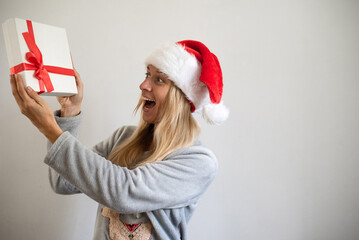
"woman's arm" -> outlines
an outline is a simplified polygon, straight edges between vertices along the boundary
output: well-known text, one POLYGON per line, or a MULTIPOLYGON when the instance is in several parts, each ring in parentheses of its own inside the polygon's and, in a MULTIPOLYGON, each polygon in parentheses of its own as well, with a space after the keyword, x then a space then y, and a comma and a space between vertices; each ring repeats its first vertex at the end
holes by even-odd
POLYGON ((180 150, 173 154, 163 161, 147 164, 132 170, 115 165, 101 156, 83 146, 79 141, 70 134, 65 131, 52 147, 45 159, 45 163, 54 169, 78 189, 96 201, 120 213, 134 213, 150 211, 158 209, 184 207, 196 202, 213 180, 217 170, 217 162, 215 157, 212 152, 202 146, 195 146, 180 150))
MULTIPOLYGON (((49 179, 50 185, 54 192, 60 194, 74 194, 79 193, 81 192, 64 178, 60 176, 57 172, 50 167, 49 168, 49 179)), ((55 111, 54 115, 56 121, 62 130, 70 133, 72 136, 77 137, 78 133, 78 131, 82 118, 82 113, 72 117, 60 117, 61 115, 60 111, 55 111)), ((52 148, 52 143, 48 141, 47 147, 48 151, 52 148)))
MULTIPOLYGON (((78 94, 68 97, 57 97, 61 107, 60 112, 55 112, 55 117, 52 110, 46 102, 35 92, 30 88, 24 88, 23 81, 20 75, 11 75, 10 78, 11 86, 13 95, 20 109, 21 113, 28 117, 31 121, 49 140, 48 149, 64 131, 70 131, 75 137, 77 134, 77 129, 81 119, 81 117, 77 116, 81 110, 81 104, 83 97, 83 84, 79 74, 75 71, 75 78, 77 86, 78 94)), ((60 176, 60 175, 50 168, 49 171, 49 178, 51 187, 56 193, 65 194, 71 194, 80 192, 65 179, 60 176)))
MULTIPOLYGON (((105 158, 107 157, 114 147, 120 144, 124 140, 131 136, 136 127, 128 126, 127 127, 123 127, 115 131, 113 134, 103 141, 99 143, 92 148, 92 151, 105 158)), ((50 167, 49 168, 49 176, 50 184, 55 193, 62 194, 72 194, 81 193, 79 190, 63 177, 50 167)), ((81 120, 82 115, 81 114, 77 116, 69 118, 64 118, 56 117, 56 115, 59 115, 59 112, 55 112, 55 117, 61 128, 65 131, 65 130, 75 137, 77 136, 77 130, 81 120)), ((48 151, 52 150, 51 149, 52 145, 50 142, 48 145, 48 151)))
POLYGON ((73 194, 81 193, 77 188, 70 183, 64 178, 60 176, 57 172, 50 167, 49 168, 49 177, 50 185, 53 191, 58 194, 68 195, 73 194))
MULTIPOLYGON (((83 90, 84 86, 79 74, 75 69, 75 77, 78 93, 78 94, 68 97, 56 97, 61 106, 61 110, 54 113, 55 119, 58 124, 62 130, 70 133, 76 138, 78 134, 78 129, 82 119, 81 110, 81 105, 83 98, 83 90)), ((54 170, 49 166, 49 179, 50 185, 54 192, 61 194, 72 194, 81 193, 80 191, 54 170)), ((48 142, 48 151, 51 147, 52 143, 48 142)))

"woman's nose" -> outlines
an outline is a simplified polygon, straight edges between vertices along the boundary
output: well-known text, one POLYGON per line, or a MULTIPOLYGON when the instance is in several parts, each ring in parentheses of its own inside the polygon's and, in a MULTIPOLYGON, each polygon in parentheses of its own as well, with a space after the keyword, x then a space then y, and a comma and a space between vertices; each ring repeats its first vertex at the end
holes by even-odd
POLYGON ((151 87, 150 78, 146 78, 139 86, 140 89, 143 90, 151 91, 151 87))

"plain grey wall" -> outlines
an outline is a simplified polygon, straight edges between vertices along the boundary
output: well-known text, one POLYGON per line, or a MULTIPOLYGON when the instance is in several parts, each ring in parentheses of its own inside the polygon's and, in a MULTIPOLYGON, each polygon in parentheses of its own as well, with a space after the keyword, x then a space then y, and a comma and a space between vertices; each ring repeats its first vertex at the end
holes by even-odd
MULTIPOLYGON (((80 132, 80 140, 89 147, 105 138, 121 125, 137 123, 138 117, 133 117, 132 112, 140 94, 138 86, 144 77, 144 57, 161 42, 188 39, 202 40, 219 57, 224 75, 224 101, 231 110, 229 121, 218 127, 208 126, 202 122, 202 141, 217 154, 220 164, 218 176, 204 196, 189 225, 189 239, 296 240, 359 240, 359 151, 359 66, 359 1, 307 1, 225 0, 173 1, 163 0, 141 1, 106 1, 0 0, 0 23, 13 16, 66 28, 75 65, 85 84, 85 97, 83 105, 84 120, 80 132)), ((93 231, 96 203, 84 195, 60 196, 51 191, 47 178, 47 167, 43 162, 46 151, 44 138, 19 111, 10 91, 9 74, 3 36, 0 32, 0 147, 1 151, 0 170, 0 238, 13 240, 24 239, 90 239, 93 231)), ((53 108, 58 108, 55 98, 45 97, 53 108)))

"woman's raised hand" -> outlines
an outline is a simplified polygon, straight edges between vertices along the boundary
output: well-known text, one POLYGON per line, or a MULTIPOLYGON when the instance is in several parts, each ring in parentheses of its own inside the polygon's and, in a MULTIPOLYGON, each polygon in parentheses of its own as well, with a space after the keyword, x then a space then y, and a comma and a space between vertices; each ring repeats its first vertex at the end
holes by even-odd
POLYGON ((54 116, 53 111, 49 105, 30 87, 25 88, 24 86, 22 77, 19 74, 9 76, 13 95, 20 109, 21 113, 30 119, 30 120, 39 130, 42 134, 43 133, 53 144, 56 140, 63 132, 57 123, 54 116))
POLYGON ((81 105, 83 97, 83 83, 80 76, 78 72, 74 69, 76 82, 78 93, 75 95, 68 97, 57 97, 57 99, 61 106, 61 117, 70 117, 75 116, 79 114, 81 110, 81 105))

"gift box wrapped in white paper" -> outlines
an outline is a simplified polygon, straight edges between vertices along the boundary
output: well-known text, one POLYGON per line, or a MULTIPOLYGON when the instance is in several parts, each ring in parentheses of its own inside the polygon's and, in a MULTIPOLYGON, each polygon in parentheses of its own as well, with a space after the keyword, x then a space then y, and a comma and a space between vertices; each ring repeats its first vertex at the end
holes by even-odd
POLYGON ((4 35, 8 58, 9 66, 11 74, 17 73, 23 77, 25 86, 30 86, 37 92, 43 95, 50 96, 69 96, 77 94, 77 89, 66 31, 64 28, 57 27, 22 19, 14 18, 6 21, 2 24, 4 35))

